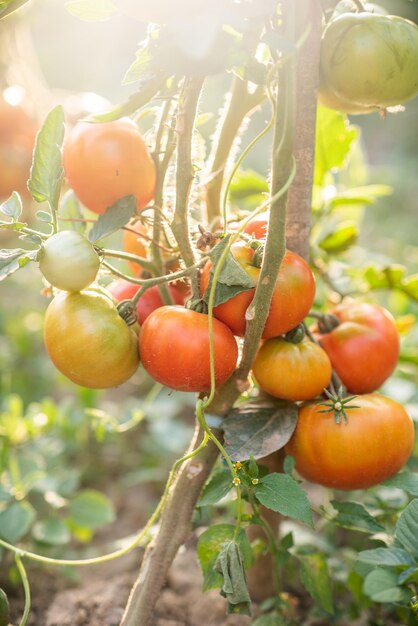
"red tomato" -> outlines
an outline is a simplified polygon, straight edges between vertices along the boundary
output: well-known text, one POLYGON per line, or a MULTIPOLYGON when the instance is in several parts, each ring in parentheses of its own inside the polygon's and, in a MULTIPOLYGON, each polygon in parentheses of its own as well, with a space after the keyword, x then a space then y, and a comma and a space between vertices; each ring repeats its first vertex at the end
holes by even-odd
POLYGON ((92 291, 59 293, 49 305, 46 313, 44 327, 44 338, 47 351, 57 369, 76 384, 91 388, 107 388, 122 384, 134 374, 139 364, 139 359, 136 333, 125 322, 120 316, 109 298, 92 291))
MULTIPOLYGON (((307 263, 297 254, 287 251, 285 255, 277 278, 269 313, 263 334, 263 338, 276 337, 294 328, 302 321, 309 311, 313 303, 315 294, 315 281, 312 273, 307 263)), ((235 335, 244 336, 246 326, 245 313, 254 296, 255 288, 242 292, 214 308, 214 315, 231 329, 235 335)), ((249 245, 239 243, 232 246, 231 251, 236 261, 244 268, 246 272, 256 283, 259 277, 260 269, 250 264, 255 253, 249 245)), ((201 294, 203 295, 209 283, 210 273, 212 264, 209 260, 203 269, 201 279, 201 294)))
MULTIPOLYGON (((209 331, 208 316, 179 306, 165 306, 155 310, 146 320, 142 327, 139 340, 141 359, 146 370, 157 381, 175 390, 201 392, 210 390, 209 331)), ((216 387, 225 383, 235 369, 238 356, 237 344, 229 328, 214 318, 213 325, 216 387)))
POLYGON ((396 473, 404 466, 412 451, 414 443, 414 428, 413 423, 403 406, 391 399, 375 393, 356 397, 351 403, 359 408, 346 408, 348 423, 343 420, 337 425, 333 413, 321 413, 326 407, 320 402, 308 403, 300 408, 296 430, 285 449, 287 453, 295 458, 297 471, 308 480, 325 486, 343 490, 362 489, 378 484, 396 473))
POLYGON ((332 313, 341 321, 338 327, 326 334, 318 334, 317 338, 331 360, 332 365, 342 382, 351 393, 360 394, 368 393, 377 389, 392 373, 396 366, 399 354, 399 336, 394 319, 386 309, 375 304, 359 303, 352 302, 338 306, 332 313))
MULTIPOLYGON (((164 304, 157 285, 148 289, 140 298, 137 304, 138 322, 141 326, 148 316, 156 309, 165 305, 164 304)), ((119 302, 123 300, 130 299, 136 294, 140 286, 121 279, 109 285, 107 288, 110 292, 119 302)), ((184 305, 185 297, 177 287, 173 285, 169 285, 169 289, 175 305, 184 305)))
POLYGON ((245 227, 243 232, 244 232, 255 237, 256 239, 261 240, 265 239, 267 235, 267 231, 269 220, 269 212, 265 212, 260 214, 256 217, 249 221, 245 227))
POLYGON ((313 342, 305 338, 300 343, 292 343, 279 337, 266 340, 258 351, 252 367, 254 376, 261 389, 276 397, 293 401, 310 400, 321 394, 330 381, 332 371, 330 361, 325 351, 313 342))
POLYGON ((64 169, 69 183, 82 203, 93 212, 100 214, 122 197, 129 195, 135 195, 138 209, 144 208, 153 198, 156 180, 156 167, 135 124, 129 118, 115 121, 100 124, 86 123, 78 123, 71 131, 64 145, 63 154, 64 169))

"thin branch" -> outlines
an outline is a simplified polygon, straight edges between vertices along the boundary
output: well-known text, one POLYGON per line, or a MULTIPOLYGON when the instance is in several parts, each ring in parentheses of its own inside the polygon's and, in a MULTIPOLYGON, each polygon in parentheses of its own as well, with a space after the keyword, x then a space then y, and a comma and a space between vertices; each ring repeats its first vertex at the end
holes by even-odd
MULTIPOLYGON (((194 176, 194 170, 192 160, 192 149, 194 126, 199 99, 204 79, 192 78, 186 78, 180 99, 176 130, 178 136, 177 147, 176 192, 176 203, 173 221, 171 225, 172 231, 179 247, 180 253, 187 267, 195 264, 195 254, 190 240, 189 223, 189 203, 191 187, 194 176)), ((197 275, 191 277, 193 297, 199 299, 199 289, 197 275)))

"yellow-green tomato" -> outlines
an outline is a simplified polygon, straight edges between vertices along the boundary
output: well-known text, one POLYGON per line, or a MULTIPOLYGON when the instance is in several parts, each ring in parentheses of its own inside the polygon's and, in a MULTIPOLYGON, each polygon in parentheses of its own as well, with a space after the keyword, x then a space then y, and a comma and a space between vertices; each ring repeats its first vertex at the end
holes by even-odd
POLYGON ((345 102, 365 108, 383 108, 404 103, 418 95, 418 27, 411 22, 396 16, 362 13, 347 13, 329 22, 324 32, 321 47, 321 71, 323 86, 329 91, 345 102))
POLYGON ((66 291, 80 291, 86 288, 95 280, 100 264, 99 256, 90 242, 81 234, 75 231, 67 230, 56 233, 47 239, 39 253, 38 258, 40 270, 48 282, 56 288, 66 291))
POLYGON ((259 387, 271 395, 281 399, 300 401, 312 399, 321 394, 330 381, 332 370, 329 358, 325 351, 319 346, 306 338, 296 344, 279 337, 266 340, 257 353, 252 370, 259 387))
POLYGON ((47 309, 44 325, 44 339, 47 352, 57 369, 76 384, 91 388, 107 388, 119 385, 128 380, 135 372, 139 364, 138 343, 137 335, 125 322, 110 299, 94 291, 68 293, 63 291, 54 298, 47 309))

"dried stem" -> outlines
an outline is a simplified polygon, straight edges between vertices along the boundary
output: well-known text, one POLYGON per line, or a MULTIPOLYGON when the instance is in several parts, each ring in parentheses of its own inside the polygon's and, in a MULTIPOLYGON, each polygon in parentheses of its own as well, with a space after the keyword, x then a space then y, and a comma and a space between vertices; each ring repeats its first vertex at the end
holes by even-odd
MULTIPOLYGON (((178 136, 177 147, 176 192, 176 205, 173 220, 171 227, 179 247, 180 253, 187 267, 195 264, 195 254, 190 240, 189 223, 189 202, 191 187, 194 176, 194 170, 192 160, 192 150, 194 126, 198 103, 203 83, 203 79, 191 78, 186 78, 180 99, 176 130, 178 136)), ((197 275, 191 276, 193 298, 199 298, 199 289, 197 275)))
POLYGON ((206 186, 206 197, 207 219, 212 228, 219 227, 221 214, 221 199, 225 170, 233 146, 245 119, 265 98, 265 89, 259 86, 251 94, 248 89, 248 83, 235 76, 232 83, 232 90, 224 114, 219 123, 219 129, 215 136, 209 168, 208 179, 206 186))

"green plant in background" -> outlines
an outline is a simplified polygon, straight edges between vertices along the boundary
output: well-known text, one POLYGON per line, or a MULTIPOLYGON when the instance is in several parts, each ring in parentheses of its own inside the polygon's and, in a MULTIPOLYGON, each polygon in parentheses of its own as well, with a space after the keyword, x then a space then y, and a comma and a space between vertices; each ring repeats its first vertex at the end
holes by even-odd
MULTIPOLYGON (((322 23, 318 2, 304 2, 299 16, 292 1, 267 2, 229 3, 203 27, 193 10, 180 29, 167 4, 157 16, 149 5, 150 19, 163 22, 162 28, 152 27, 125 79, 140 85, 129 101, 92 120, 91 135, 105 133, 118 145, 141 138, 135 124, 119 122, 120 116, 144 114, 151 100, 157 124, 146 140, 152 145, 152 161, 145 144, 139 140, 148 183, 153 183, 143 198, 137 190, 138 172, 128 172, 124 188, 126 156, 115 162, 99 149, 93 162, 102 175, 92 200, 72 150, 82 140, 82 130, 72 130, 64 145, 64 116, 61 106, 51 111, 38 135, 29 185, 33 200, 44 205, 33 222, 23 220, 21 196, 14 192, 0 207, 4 216, 0 228, 21 239, 23 248, 6 248, 0 254, 0 276, 23 276, 37 262, 54 298, 48 309, 44 340, 50 357, 63 375, 83 386, 75 399, 47 397, 48 372, 37 355, 30 357, 42 392, 32 403, 22 375, 15 382, 3 376, 4 397, 0 425, 0 543, 6 556, 14 553, 27 598, 21 625, 26 623, 31 598, 24 564, 88 565, 110 560, 148 542, 150 527, 160 520, 159 532, 143 561, 148 575, 134 586, 122 626, 147 625, 173 556, 188 536, 190 520, 197 504, 196 522, 209 525, 200 536, 197 549, 206 589, 219 588, 230 613, 251 614, 252 585, 247 586, 246 569, 258 570, 261 556, 270 555, 271 574, 254 626, 301 623, 295 599, 303 587, 312 600, 308 615, 329 620, 354 619, 366 612, 375 625, 401 619, 411 625, 416 618, 418 495, 414 455, 401 473, 394 475, 412 450, 412 424, 400 404, 409 406, 417 397, 414 327, 418 280, 407 269, 370 251, 361 239, 362 219, 393 191, 388 185, 369 181, 358 128, 337 110, 316 106, 322 23), (388 437, 380 449, 382 465, 392 445, 397 462, 382 477, 361 476, 363 482, 336 483, 333 475, 316 479, 321 485, 356 490, 353 496, 333 495, 299 481, 307 473, 296 453, 283 459, 283 450, 303 421, 298 397, 272 397, 258 391, 250 372, 263 333, 296 346, 301 323, 309 341, 322 343, 303 318, 317 318, 319 329, 340 322, 328 309, 351 298, 378 299, 395 314, 397 329, 404 334, 396 376, 384 383, 383 392, 392 396, 408 425, 405 457, 396 450, 395 436, 388 437), (137 308, 151 288, 159 289, 159 303, 150 310, 138 342, 144 367, 156 380, 176 389, 201 391, 195 405, 196 430, 190 449, 173 465, 162 497, 149 521, 131 541, 100 556, 73 548, 73 541, 89 542, 95 530, 114 520, 113 506, 94 481, 100 454, 109 443, 127 462, 122 468, 133 482, 157 475, 167 427, 176 453, 184 443, 185 425, 168 425, 185 407, 166 401, 138 372, 137 308), (275 300, 285 288, 286 247, 310 261, 318 286, 305 312, 287 328, 280 327, 288 299, 275 309, 275 300), (206 161, 197 112, 206 76, 226 70, 233 74, 231 92, 206 161), (272 113, 263 130, 229 163, 246 117, 261 104, 272 113), (268 131, 273 135, 270 178, 245 167, 246 157, 268 131), (138 255, 111 247, 121 231, 136 232, 145 252, 138 255), (126 392, 149 394, 137 401, 124 398, 121 407, 110 392, 95 392, 131 379, 126 392), (115 276, 137 288, 130 297, 118 303, 106 288, 115 276), (188 307, 174 306, 168 284, 186 280, 188 307), (93 216, 93 225, 74 196, 61 193, 64 182, 61 148, 69 181, 93 216), (186 347, 165 348, 161 329, 170 317, 172 338, 189 337, 186 347), (237 369, 232 332, 243 336, 237 369), (199 356, 187 352, 199 325, 199 356), (202 266, 210 272, 206 293, 199 285, 202 266), (230 320, 240 309, 230 303, 245 302, 241 320, 230 320), (113 176, 117 179, 116 196, 106 195, 113 176), (70 242, 65 230, 68 222, 78 228, 70 242), (207 46, 202 53, 195 36, 197 28, 207 46), (234 356, 232 366, 223 368, 226 354, 234 356), (134 427, 138 441, 122 436, 134 427), (143 453, 139 471, 134 459, 139 449, 143 453), (247 530, 255 526, 260 532, 255 540, 247 530), (248 264, 235 251, 246 250, 248 264)), ((334 362, 325 397, 316 401, 338 435, 354 423, 357 406, 378 394, 349 398, 350 386, 334 362)), ((5 316, 5 333, 10 363, 27 362, 29 352, 23 331, 5 316)), ((355 108, 384 108, 386 100, 361 101, 361 91, 342 94, 338 74, 326 78, 330 94, 355 108)), ((396 363, 398 340, 393 319, 389 331, 371 326, 386 342, 391 331, 396 345, 375 351, 375 361, 390 361, 385 375, 367 391, 373 392, 390 375, 396 363)), ((70 10, 87 19, 110 17, 119 10, 110 2, 104 13, 93 2, 69 3, 70 10)), ((31 312, 29 301, 24 328, 33 331, 40 346, 40 316, 31 312)), ((355 20, 369 17, 361 2, 354 2, 355 20)), ((415 26, 407 24, 413 36, 407 53, 416 54, 415 26)), ((407 75, 408 96, 415 95, 413 77, 407 75)), ((383 436, 377 421, 367 437, 383 436)), ((361 378, 366 379, 372 364, 369 353, 361 378)), ((394 19, 378 16, 389 30, 394 19)), ((70 389, 61 377, 59 391, 70 389)), ((355 354, 352 365, 363 362, 355 354)))

